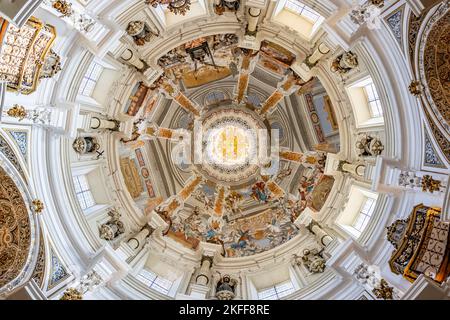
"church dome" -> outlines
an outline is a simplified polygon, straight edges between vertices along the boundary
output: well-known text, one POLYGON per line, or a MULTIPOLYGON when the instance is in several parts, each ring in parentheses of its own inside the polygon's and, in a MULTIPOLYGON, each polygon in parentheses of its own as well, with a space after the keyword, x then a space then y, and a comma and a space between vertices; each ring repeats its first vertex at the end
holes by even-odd
POLYGON ((255 0, 145 0, 121 1, 93 0, 17 0, 10 4, 0 3, 0 287, 1 299, 130 300, 234 299, 353 300, 448 298, 450 209, 449 205, 450 131, 448 73, 449 1, 415 1, 255 0))

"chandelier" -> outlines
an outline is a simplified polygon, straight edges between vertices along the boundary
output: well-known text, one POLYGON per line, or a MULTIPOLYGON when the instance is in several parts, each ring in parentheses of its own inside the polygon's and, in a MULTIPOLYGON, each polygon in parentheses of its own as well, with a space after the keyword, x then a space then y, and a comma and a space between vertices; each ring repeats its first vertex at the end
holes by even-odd
POLYGON ((177 15, 179 14, 184 15, 190 10, 191 0, 145 0, 145 3, 148 4, 153 5, 151 6, 156 7, 159 5, 168 5, 168 9, 173 13, 177 15))

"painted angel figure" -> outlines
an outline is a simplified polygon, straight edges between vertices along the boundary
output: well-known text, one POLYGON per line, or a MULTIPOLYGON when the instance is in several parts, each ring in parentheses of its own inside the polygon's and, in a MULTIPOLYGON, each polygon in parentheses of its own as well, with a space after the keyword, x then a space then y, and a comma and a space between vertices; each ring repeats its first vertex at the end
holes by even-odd
POLYGON ((279 183, 285 178, 291 175, 292 171, 291 167, 280 171, 277 175, 275 180, 278 184, 279 183))
POLYGON ((239 206, 239 203, 242 201, 243 197, 241 194, 235 191, 233 191, 225 198, 226 208, 227 210, 232 212, 234 214, 243 212, 239 206))
POLYGON ((265 189, 265 183, 262 181, 255 183, 252 187, 252 192, 251 194, 252 196, 256 201, 263 202, 267 203, 269 200, 269 196, 265 189))

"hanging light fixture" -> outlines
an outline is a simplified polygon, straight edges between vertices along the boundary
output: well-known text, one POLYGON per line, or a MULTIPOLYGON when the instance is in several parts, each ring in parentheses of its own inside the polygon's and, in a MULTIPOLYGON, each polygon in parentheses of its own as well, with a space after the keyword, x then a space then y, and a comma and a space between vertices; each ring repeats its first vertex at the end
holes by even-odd
POLYGON ((173 13, 177 15, 179 14, 184 15, 190 10, 191 0, 145 0, 145 3, 148 4, 153 5, 151 6, 156 7, 159 5, 168 5, 168 9, 173 13))

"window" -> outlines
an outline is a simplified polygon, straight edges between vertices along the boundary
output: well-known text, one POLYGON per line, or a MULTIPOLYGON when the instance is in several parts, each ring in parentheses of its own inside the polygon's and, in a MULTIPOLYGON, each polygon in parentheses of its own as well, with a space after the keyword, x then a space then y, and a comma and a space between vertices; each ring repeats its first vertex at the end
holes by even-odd
POLYGON ((76 195, 82 209, 85 210, 95 205, 95 202, 91 192, 89 186, 87 179, 85 175, 81 175, 79 176, 74 176, 73 179, 74 182, 76 195))
POLYGON ((374 210, 376 202, 376 200, 372 198, 367 198, 363 204, 360 210, 358 215, 353 223, 352 227, 357 231, 358 237, 366 227, 374 210))
POLYGON ((311 21, 312 23, 316 23, 321 17, 319 14, 310 8, 303 4, 298 1, 292 0, 287 0, 285 7, 286 9, 304 17, 311 21))
POLYGON ((258 107, 261 102, 259 96, 255 94, 251 94, 247 97, 247 101, 251 104, 256 107, 258 107))
POLYGON ((80 88, 78 93, 81 95, 86 96, 91 96, 95 88, 97 82, 103 70, 103 67, 97 63, 93 62, 92 62, 87 71, 81 83, 80 88))
POLYGON ((378 126, 384 124, 383 112, 379 95, 374 83, 373 79, 369 76, 350 85, 346 88, 355 118, 357 128, 364 128, 378 126))
POLYGON ((364 90, 367 96, 367 100, 369 105, 370 111, 372 117, 380 117, 383 115, 380 100, 378 94, 374 85, 372 81, 371 82, 364 86, 364 90))
POLYGON ((146 285, 155 290, 159 292, 167 295, 169 292, 172 286, 173 282, 167 279, 163 278, 148 270, 144 269, 138 274, 137 278, 143 282, 146 285))
POLYGON ((283 282, 272 287, 267 288, 260 291, 258 291, 258 299, 263 300, 274 300, 279 299, 288 295, 295 291, 294 287, 291 281, 287 280, 289 281, 283 282))
POLYGON ((225 96, 223 92, 217 91, 213 91, 209 93, 208 93, 205 98, 206 105, 216 104, 224 100, 225 100, 225 96))

